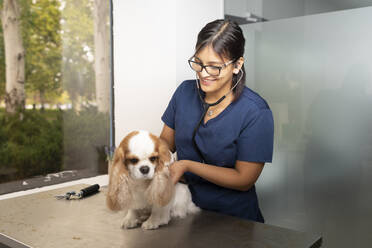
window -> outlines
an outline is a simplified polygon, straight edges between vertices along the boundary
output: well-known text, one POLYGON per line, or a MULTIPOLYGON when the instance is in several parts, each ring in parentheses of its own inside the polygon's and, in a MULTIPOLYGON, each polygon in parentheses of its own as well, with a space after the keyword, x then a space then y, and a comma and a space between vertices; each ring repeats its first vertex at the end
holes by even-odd
POLYGON ((104 0, 2 0, 0 4, 1 11, 0 46, 0 194, 37 187, 90 176, 107 173, 107 165, 106 158, 112 144, 111 87, 111 14, 110 1, 104 0), (16 22, 9 22, 9 18, 14 18, 16 22), (14 62, 11 58, 17 58, 14 62))

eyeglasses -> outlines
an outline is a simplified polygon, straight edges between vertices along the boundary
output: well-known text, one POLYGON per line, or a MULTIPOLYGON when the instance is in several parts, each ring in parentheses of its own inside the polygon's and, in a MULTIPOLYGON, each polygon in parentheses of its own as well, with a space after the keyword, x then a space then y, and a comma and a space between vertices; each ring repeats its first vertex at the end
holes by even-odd
POLYGON ((194 57, 193 57, 188 60, 189 66, 190 64, 191 69, 197 72, 202 72, 203 69, 205 69, 207 73, 211 76, 219 76, 222 69, 226 67, 230 64, 235 60, 231 60, 220 66, 207 65, 203 65, 202 63, 194 61, 194 57))

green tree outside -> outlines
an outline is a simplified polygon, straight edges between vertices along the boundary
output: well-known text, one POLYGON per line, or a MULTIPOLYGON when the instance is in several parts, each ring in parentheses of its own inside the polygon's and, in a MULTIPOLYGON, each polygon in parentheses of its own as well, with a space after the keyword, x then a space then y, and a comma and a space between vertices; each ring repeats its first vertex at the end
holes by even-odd
POLYGON ((62 67, 63 81, 63 86, 68 92, 74 108, 79 111, 81 103, 85 101, 94 101, 95 91, 94 57, 94 33, 93 12, 94 4, 93 0, 84 0, 80 1, 72 0, 61 0, 63 8, 62 14, 61 27, 63 32, 62 36, 63 44, 63 63, 62 67))
POLYGON ((61 20, 60 1, 56 0, 39 0, 35 1, 21 0, 22 14, 21 18, 22 24, 22 35, 26 52, 26 92, 35 99, 31 102, 39 101, 43 105, 47 99, 50 103, 62 93, 61 82, 61 72, 62 50, 60 18, 61 20))

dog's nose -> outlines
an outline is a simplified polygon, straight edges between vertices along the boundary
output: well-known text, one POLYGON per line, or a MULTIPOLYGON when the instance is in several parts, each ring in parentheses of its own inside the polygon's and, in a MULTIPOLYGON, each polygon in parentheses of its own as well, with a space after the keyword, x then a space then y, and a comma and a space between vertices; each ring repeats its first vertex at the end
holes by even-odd
POLYGON ((144 166, 140 167, 140 172, 143 174, 148 174, 148 173, 150 169, 148 166, 144 166))

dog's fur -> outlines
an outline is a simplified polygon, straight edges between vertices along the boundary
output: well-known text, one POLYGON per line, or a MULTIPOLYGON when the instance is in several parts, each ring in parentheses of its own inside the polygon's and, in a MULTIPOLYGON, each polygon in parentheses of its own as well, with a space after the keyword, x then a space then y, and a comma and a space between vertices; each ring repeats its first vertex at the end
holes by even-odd
POLYGON ((195 206, 191 199, 191 193, 186 185, 178 183, 173 185, 170 175, 169 166, 173 161, 172 155, 165 141, 146 131, 133 131, 124 138, 115 152, 113 160, 109 167, 109 183, 106 201, 108 207, 112 210, 128 210, 121 228, 132 228, 136 227, 142 223, 142 228, 147 229, 155 229, 162 225, 168 224, 171 217, 184 217, 189 213, 195 213, 199 211, 199 208, 195 206), (147 212, 151 215, 148 218, 143 214, 147 212))

